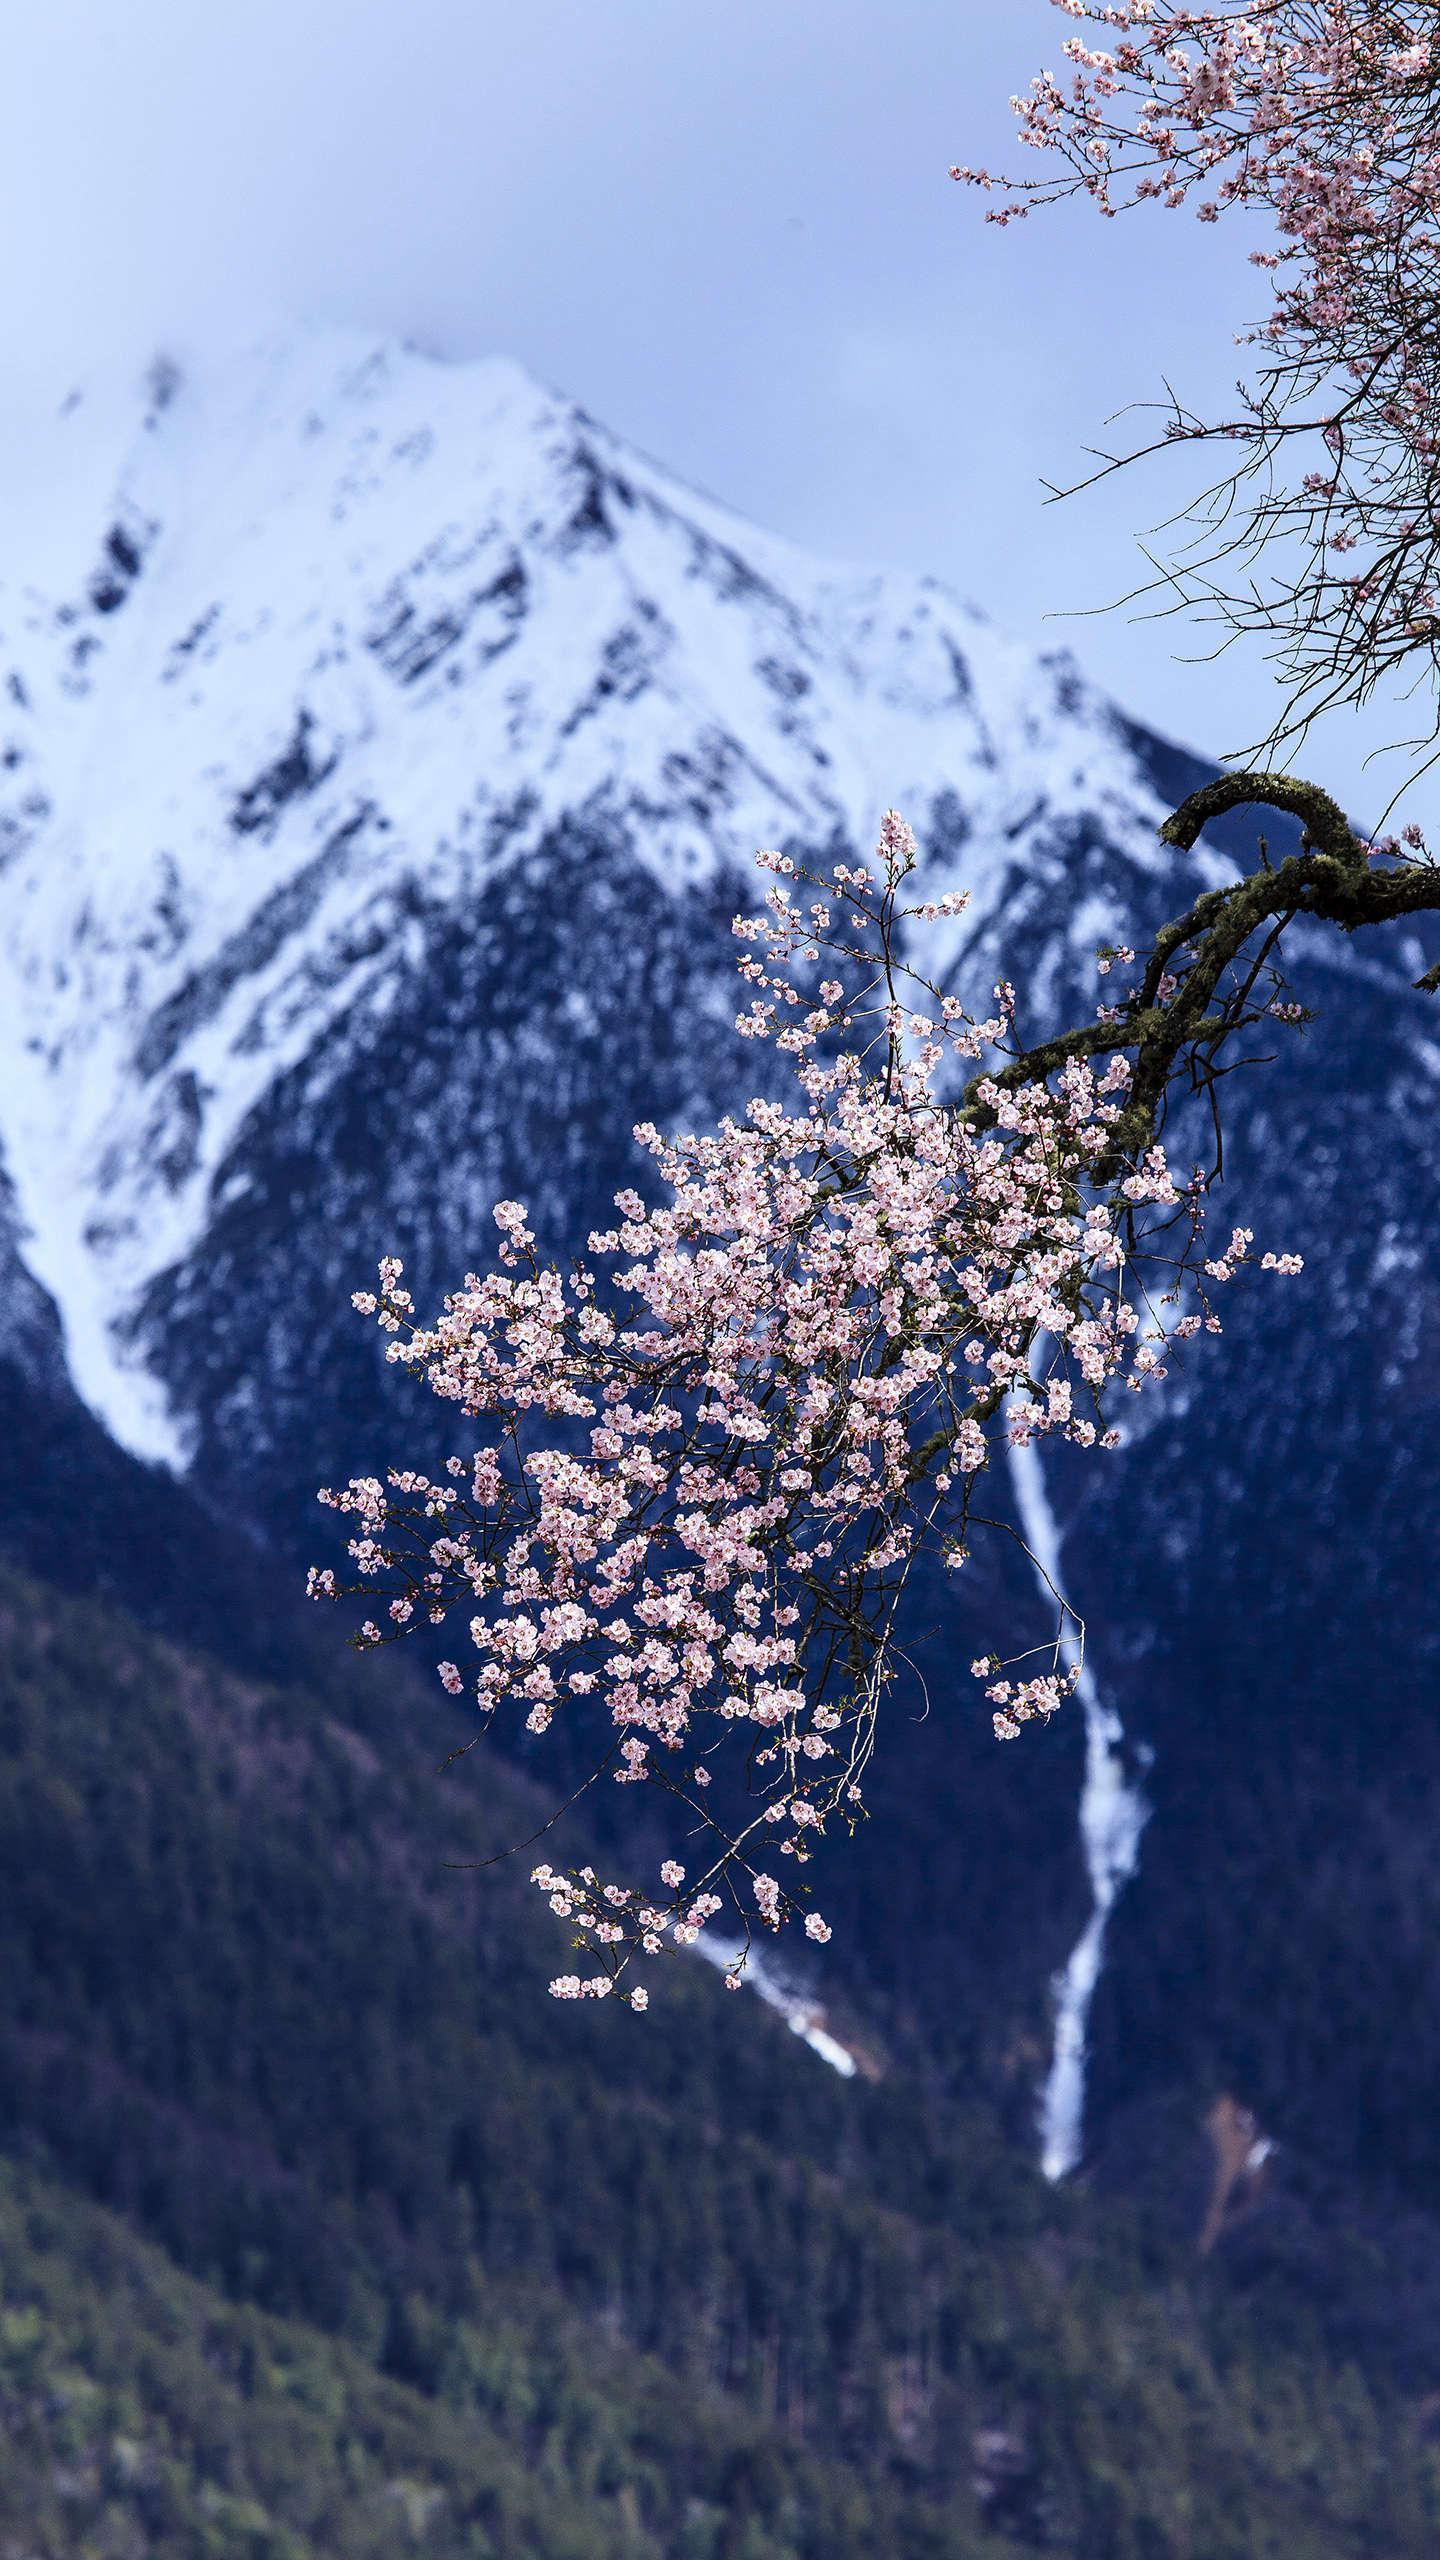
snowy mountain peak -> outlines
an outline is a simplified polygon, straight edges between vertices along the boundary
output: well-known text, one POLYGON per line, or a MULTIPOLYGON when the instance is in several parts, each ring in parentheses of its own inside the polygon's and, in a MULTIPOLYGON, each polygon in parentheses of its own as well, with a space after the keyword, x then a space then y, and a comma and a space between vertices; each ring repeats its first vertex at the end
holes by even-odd
MULTIPOLYGON (((685 488, 507 360, 442 364, 402 346, 330 329, 290 333, 230 361, 154 364, 126 396, 76 394, 56 421, 46 491, 17 529, 0 598, 0 883, 7 924, 0 990, 1 1123, 33 1269, 61 1305, 76 1383, 120 1438, 145 1453, 180 1455, 186 1434, 126 1334, 149 1285, 201 1248, 225 1162, 248 1113, 420 950, 436 916, 472 914, 499 872, 576 825, 625 848, 663 898, 745 868, 761 844, 868 844, 886 804, 904 807, 937 859, 978 891, 971 932, 1100 839, 1152 873, 1157 803, 1135 735, 1062 659, 1029 656, 933 582, 825 567, 685 488)), ((1092 944, 1113 921, 1103 895, 1081 917, 1092 944)))

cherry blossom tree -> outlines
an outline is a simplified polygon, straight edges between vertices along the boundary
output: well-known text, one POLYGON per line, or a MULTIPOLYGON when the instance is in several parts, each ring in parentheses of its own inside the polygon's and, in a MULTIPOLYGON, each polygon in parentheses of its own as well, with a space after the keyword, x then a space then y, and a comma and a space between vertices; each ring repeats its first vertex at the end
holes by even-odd
MULTIPOLYGON (((349 1521, 366 1650, 459 1621, 438 1676, 486 1734, 509 1719, 540 1735, 562 1717, 592 1738, 595 1772, 664 1791, 676 1838, 652 1885, 541 1862, 533 1879, 571 1931, 583 1965, 550 1989, 647 2005, 646 1961, 738 1919, 737 1981, 755 1927, 831 1934, 810 1890, 817 1846, 858 1822, 884 1700, 906 1669, 898 1612, 922 1556, 959 1572, 981 1533, 1016 1534, 986 1489, 999 1452, 1047 1436, 1102 1460, 1117 1443, 1116 1407, 1221 1330, 1222 1293, 1252 1271, 1284 1277, 1299 1265, 1240 1226, 1210 1239, 1205 1214, 1219 1166, 1173 1164, 1172 1108, 1189 1094, 1209 1102, 1218 1143, 1220 1078, 1304 1014, 1282 974, 1287 933, 1303 920, 1351 933, 1440 910, 1440 870, 1419 833, 1366 842, 1322 789, 1279 773, 1230 772, 1191 796, 1161 830, 1182 864, 1210 820, 1253 805, 1299 822, 1295 849, 1195 898, 1150 944, 1097 955, 1106 990, 1092 1019, 1033 1042, 1008 983, 977 1019, 926 963, 927 934, 964 908, 963 890, 925 897, 914 838, 892 811, 872 861, 813 867, 772 852, 765 903, 734 921, 750 996, 738 1030, 789 1060, 793 1099, 760 1098, 708 1136, 636 1131, 653 1171, 567 1271, 541 1263, 523 1205, 498 1203, 496 1260, 422 1317, 393 1258, 354 1303, 388 1335, 387 1356, 459 1410, 470 1442, 436 1477, 398 1466, 320 1497, 349 1521)), ((1433 260, 1440 169, 1434 0, 1242 0, 1198 11, 1163 0, 1054 0, 1108 40, 1071 39, 1069 86, 1043 74, 1019 106, 1022 137, 1058 165, 995 210, 999 222, 1082 188, 1109 214, 1125 203, 1266 210, 1281 246, 1255 253, 1275 283, 1256 381, 1236 419, 1172 431, 1239 442, 1242 460, 1201 514, 1248 582, 1236 592, 1181 569, 1233 624, 1270 633, 1291 688, 1291 728, 1436 647, 1440 587, 1433 260)), ((1078 1681, 1083 1630, 1060 1593, 1038 1648, 1004 1627, 970 1666, 1003 1740, 1055 1715, 1078 1681)), ((314 1595, 342 1596, 329 1567, 311 1571, 314 1595)))
MULTIPOLYGON (((1002 195, 988 218, 1002 224, 1075 194, 1087 194, 1107 218, 1147 204, 1194 211, 1202 221, 1259 217, 1253 264, 1271 280, 1270 304, 1242 338, 1254 361, 1230 414, 1203 420, 1173 405, 1156 442, 1222 444, 1227 467, 1179 519, 1192 531, 1157 569, 1175 604, 1212 616, 1226 633, 1261 635, 1280 677, 1284 707, 1263 747, 1294 745, 1320 711, 1360 702, 1400 672, 1432 680, 1440 637, 1440 25, 1432 0, 1229 0, 1197 9, 1172 0, 1052 0, 1085 29, 1065 41, 1066 75, 1042 72, 1015 105, 1021 142, 1050 165, 1022 183, 963 166, 951 175, 1002 195)), ((1108 469, 1139 455, 1103 456, 1108 469)))

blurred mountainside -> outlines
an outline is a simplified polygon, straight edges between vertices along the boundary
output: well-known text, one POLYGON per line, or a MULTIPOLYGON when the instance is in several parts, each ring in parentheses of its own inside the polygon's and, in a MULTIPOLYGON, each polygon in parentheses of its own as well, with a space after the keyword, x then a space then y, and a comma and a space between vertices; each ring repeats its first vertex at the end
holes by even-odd
MULTIPOLYGON (((513 1882, 441 1871, 534 1831, 581 1765, 562 1737, 437 1787, 423 1774, 462 1734, 419 1659, 358 1667, 297 1593, 304 1561, 340 1561, 313 1488, 451 1446, 442 1411, 387 1369, 348 1299, 396 1251, 424 1309, 488 1255, 494 1199, 526 1196, 562 1251, 634 1176, 633 1121, 700 1125, 754 1090, 756 1053, 735 1040, 734 911, 755 901, 755 848, 863 855, 892 802, 920 836, 925 894, 967 885, 972 907, 936 939, 937 975, 980 1001, 1003 970, 1035 1027, 1094 1010, 1098 943, 1135 942, 1255 844, 1249 821, 1181 861, 1154 830, 1207 768, 1127 721, 1063 657, 1033 658, 932 582, 823 569, 695 494, 507 363, 457 366, 320 330, 190 377, 158 364, 137 396, 79 397, 56 423, 55 501, 16 525, 0 596, 0 1263, 7 1277, 0 1541, 17 1568, 5 1640, 12 1933, 4 2138, 30 2178, 0 2200, 1 2263, 44 2291, 48 2194, 83 2190, 213 2295, 302 2328, 324 2409, 301 2470, 344 2472, 342 2408, 393 2388, 354 2428, 396 2445, 441 2404, 490 2465, 490 2520, 417 2488, 420 2549, 713 2555, 990 2552, 998 2538, 1125 2560, 1430 2548, 1429 2394, 1440 2390, 1439 1697, 1425 1550, 1437 1483, 1437 1027, 1405 948, 1301 944, 1295 982, 1319 1021, 1232 1093, 1221 1217, 1307 1258, 1302 1281, 1240 1297, 1104 1469, 1046 1465, 1068 1582, 1148 1816, 1090 2012, 1084 2168, 1075 2192, 1046 2190, 1033 2167, 1057 1973, 1088 1918, 1079 1712, 1000 1751, 966 1666, 999 1610, 1037 1606, 1017 1558, 976 1559, 972 1591, 920 1591, 914 1632, 931 1708, 897 1694, 862 1834, 824 1879, 835 1943, 791 1984, 863 2066, 842 2082, 756 2003, 674 1965, 645 2024, 545 2002, 564 1936, 513 1882), (554 2512, 521 2514, 538 2447, 554 2512), (678 2429, 651 2357, 694 2397, 678 2429)), ((280 2487, 217 2487, 180 2429, 173 2496, 258 2500, 275 2553, 371 2549, 400 2451, 338 2523, 291 2522, 280 2487)), ((86 2455, 84 2496, 120 2537, 138 2490, 86 2455)), ((49 2476, 69 2460, 5 2379, 49 2476)), ((175 2290, 167 2335, 221 2318, 175 2290)))

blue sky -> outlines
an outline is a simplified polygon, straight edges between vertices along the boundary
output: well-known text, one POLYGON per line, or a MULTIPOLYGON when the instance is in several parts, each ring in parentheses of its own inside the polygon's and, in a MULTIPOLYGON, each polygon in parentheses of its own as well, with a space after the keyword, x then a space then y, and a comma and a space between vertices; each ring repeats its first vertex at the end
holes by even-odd
MULTIPOLYGON (((1057 53, 1068 22, 1043 0, 834 0, 823 10, 785 0, 729 0, 723 11, 666 0, 513 0, 245 0, 46 0, 9 20, 0 137, 0 219, 8 249, 0 292, 12 408, 42 407, 95 360, 129 362, 311 313, 391 329, 441 354, 511 352, 678 471, 759 520, 824 552, 940 573, 1021 635, 1068 647, 1139 716, 1212 751, 1247 744, 1271 708, 1270 678, 1256 659, 1185 667, 1173 653, 1207 645, 1177 624, 1072 618, 1126 590, 1141 571, 1132 540, 1187 493, 1181 456, 1057 508, 1043 504, 1043 479, 1074 477, 1112 412, 1163 387, 1222 400, 1241 362, 1232 340, 1262 292, 1241 236, 1156 212, 1106 226, 1081 207, 1000 234, 945 174, 950 161, 1004 158, 1010 93, 1057 53)), ((1314 740, 1304 763, 1359 805, 1375 797, 1359 768, 1366 737, 1348 720, 1314 740)))

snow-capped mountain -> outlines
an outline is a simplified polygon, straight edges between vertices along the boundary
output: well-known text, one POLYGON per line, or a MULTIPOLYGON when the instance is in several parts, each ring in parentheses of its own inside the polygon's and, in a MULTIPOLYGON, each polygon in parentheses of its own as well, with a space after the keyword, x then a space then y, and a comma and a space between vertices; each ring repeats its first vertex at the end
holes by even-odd
MULTIPOLYGON (((1224 858, 1162 854, 1155 826, 1205 769, 1129 723, 1063 657, 1035 658, 933 582, 824 567, 725 514, 505 362, 455 366, 324 330, 191 375, 158 365, 133 395, 78 396, 53 423, 53 499, 8 527, 0 595, 0 1134, 25 1264, 56 1303, 79 1390, 129 1448, 167 1456, 290 1559, 318 1553, 314 1486, 422 1448, 432 1422, 348 1306, 382 1252, 402 1253, 424 1306, 487 1251, 495 1196, 530 1197, 554 1245, 603 1220, 638 1118, 699 1122, 751 1090, 757 1059, 734 1039, 733 911, 753 898, 757 847, 865 850, 892 802, 917 828, 933 885, 974 891, 940 964, 981 992, 1002 966, 1040 1014, 1094 1006, 1096 943, 1141 935, 1224 858)), ((1428 1842, 1440 1804, 1440 1722, 1424 1539, 1439 1510, 1437 1022, 1381 944, 1301 955, 1325 1026, 1239 1099, 1230 1137, 1235 1213, 1311 1261, 1305 1281, 1242 1312, 1109 1473, 1046 1478, 1071 1589, 1091 1620, 1096 1714, 1149 1752, 1136 1875, 1116 1869, 1093 2017, 1095 2125, 1133 2128, 1170 2093, 1234 2094, 1266 2131, 1419 2192, 1440 2173, 1428 2088, 1440 2066, 1440 1919, 1428 1842), (1376 1947, 1404 1971, 1407 2024, 1398 2044, 1376 1947), (1315 1948, 1341 1991, 1315 1991, 1315 1948)), ((971 1650, 951 1597, 932 1599, 915 1634, 936 1711, 891 1733, 866 1838, 826 1884, 838 1955, 892 2039, 1004 2093, 1028 2143, 1052 2031, 1052 1982, 1084 1939, 1095 1889, 1075 1820, 1085 1740, 1077 1717, 1000 1754, 962 1672, 971 1650)))
MULTIPOLYGON (((1012 884, 1051 877, 1085 831, 1153 868, 1158 801, 1131 734, 1065 660, 1035 661, 933 583, 825 569, 683 488, 505 361, 453 366, 331 332, 292 338, 193 382, 161 366, 124 408, 79 396, 57 421, 64 524, 14 528, 0 598, 0 875, 5 899, 3 1125, 35 1268, 62 1305, 76 1380, 123 1441, 169 1453, 194 1442, 183 1394, 171 1402, 163 1344, 136 1342, 133 1323, 157 1280, 203 1255, 247 1118, 304 1062, 333 1064, 347 1024, 392 1003, 437 936, 454 945, 518 869, 565 831, 613 849, 646 902, 706 904, 772 842, 868 844, 889 802, 905 807, 939 865, 962 863, 983 925, 1012 884), (77 526, 76 484, 104 497, 77 526)), ((585 1001, 578 983, 535 988, 536 1009, 585 1001)))

